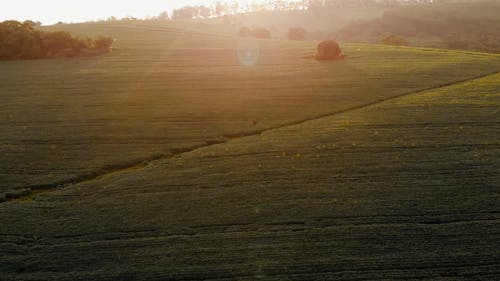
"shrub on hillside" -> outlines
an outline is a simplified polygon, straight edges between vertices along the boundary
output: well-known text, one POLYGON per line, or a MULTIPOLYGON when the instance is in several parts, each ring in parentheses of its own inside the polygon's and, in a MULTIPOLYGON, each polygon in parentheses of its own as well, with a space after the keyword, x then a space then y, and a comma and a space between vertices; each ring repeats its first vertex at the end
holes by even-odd
POLYGON ((114 40, 112 38, 104 36, 99 36, 95 41, 93 47, 96 50, 103 51, 110 51, 111 48, 114 40))
POLYGON ((332 60, 344 58, 343 57, 339 44, 336 41, 332 40, 327 40, 319 43, 317 50, 316 56, 315 56, 317 60, 332 60))
POLYGON ((77 44, 77 43, 68 32, 60 31, 55 31, 57 32, 53 32, 46 34, 45 34, 43 42, 43 44, 46 50, 52 54, 56 54, 61 52, 62 50, 71 49, 73 48, 71 47, 77 44))
POLYGON ((386 36, 381 40, 383 44, 387 45, 400 46, 408 46, 409 44, 409 42, 404 38, 400 36, 394 35, 391 34, 386 36))
POLYGON ((239 36, 242 37, 248 37, 252 35, 252 33, 251 29, 245 26, 243 27, 241 27, 239 31, 239 36))
POLYGON ((286 35, 287 39, 292 40, 303 40, 306 38, 307 32, 304 28, 300 27, 294 27, 289 29, 286 35))
POLYGON ((62 31, 50 32, 43 32, 34 28, 38 25, 30 20, 22 23, 16 21, 5 21, 0 23, 0 60, 38 59, 42 58, 87 56, 105 53, 110 51, 113 39, 101 36, 97 40, 76 38, 67 32, 62 31))
POLYGON ((160 13, 156 18, 158 20, 170 20, 170 19, 169 15, 167 11, 164 11, 160 13))
POLYGON ((253 29, 251 34, 256 38, 267 39, 271 38, 271 34, 270 31, 265 28, 261 27, 257 27, 253 29))

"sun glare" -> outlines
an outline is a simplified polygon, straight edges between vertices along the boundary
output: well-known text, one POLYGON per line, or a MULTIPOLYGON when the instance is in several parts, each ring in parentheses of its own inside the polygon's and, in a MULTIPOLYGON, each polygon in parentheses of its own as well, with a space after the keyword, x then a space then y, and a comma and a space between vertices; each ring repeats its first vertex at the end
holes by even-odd
POLYGON ((198 1, 192 0, 181 0, 171 1, 159 0, 129 1, 109 0, 105 1, 91 0, 84 1, 82 0, 69 1, 65 0, 48 0, 44 1, 32 0, 18 0, 2 6, 0 10, 0 21, 7 20, 30 20, 39 21, 45 24, 52 24, 59 21, 66 22, 77 22, 93 20, 101 20, 106 19, 112 16, 119 18, 130 16, 141 18, 145 18, 155 16, 164 11, 171 13, 173 9, 188 5, 215 5, 216 2, 238 3, 241 8, 252 3, 264 3, 266 0, 241 0, 237 1, 205 0, 198 1))
POLYGON ((258 41, 255 39, 246 38, 239 41, 238 44, 237 53, 239 61, 242 65, 247 66, 254 66, 258 61, 260 54, 260 49, 258 41))

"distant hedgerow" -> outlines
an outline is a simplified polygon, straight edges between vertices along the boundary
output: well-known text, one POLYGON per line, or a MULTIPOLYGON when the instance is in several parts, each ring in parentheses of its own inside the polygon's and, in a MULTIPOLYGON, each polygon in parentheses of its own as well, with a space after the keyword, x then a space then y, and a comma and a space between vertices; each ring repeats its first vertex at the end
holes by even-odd
POLYGON ((251 35, 256 38, 267 39, 271 38, 271 34, 270 31, 263 27, 257 27, 252 30, 251 35))
POLYGON ((97 55, 110 52, 113 43, 113 39, 109 37, 101 36, 95 40, 88 38, 85 39, 74 37, 69 33, 63 31, 45 32, 34 28, 38 25, 31 21, 26 21, 22 23, 17 21, 5 21, 0 23, 0 60, 12 60, 35 59, 61 57, 76 57, 97 55))
POLYGON ((103 36, 99 36, 94 42, 93 44, 93 48, 97 50, 104 51, 102 52, 110 51, 110 49, 112 45, 114 40, 110 37, 103 36))

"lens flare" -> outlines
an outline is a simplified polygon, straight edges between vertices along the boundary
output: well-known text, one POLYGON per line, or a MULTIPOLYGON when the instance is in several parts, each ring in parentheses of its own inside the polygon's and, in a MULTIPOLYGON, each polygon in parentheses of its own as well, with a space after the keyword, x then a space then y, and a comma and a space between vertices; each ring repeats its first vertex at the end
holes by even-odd
POLYGON ((242 39, 238 42, 237 55, 239 60, 242 65, 248 66, 252 66, 256 64, 258 62, 260 54, 260 50, 259 43, 257 39, 242 39))

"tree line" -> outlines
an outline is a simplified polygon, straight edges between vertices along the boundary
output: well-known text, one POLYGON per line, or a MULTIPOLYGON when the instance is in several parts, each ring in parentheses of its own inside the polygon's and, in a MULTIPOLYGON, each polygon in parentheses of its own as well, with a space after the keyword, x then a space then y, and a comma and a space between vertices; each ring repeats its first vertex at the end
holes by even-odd
POLYGON ((338 31, 337 36, 341 40, 353 42, 375 42, 382 38, 381 42, 385 44, 394 45, 409 45, 411 40, 425 44, 426 39, 433 43, 425 46, 432 47, 481 51, 493 53, 500 53, 500 20, 488 19, 477 20, 473 18, 453 18, 451 12, 440 17, 426 17, 424 13, 413 12, 413 16, 408 16, 406 11, 399 10, 390 13, 386 12, 381 18, 360 22, 354 22, 338 31))
POLYGON ((171 17, 165 12, 156 17, 148 18, 153 20, 158 19, 200 19, 216 17, 241 13, 247 13, 263 11, 282 11, 309 10, 329 8, 364 7, 394 7, 442 3, 450 0, 297 0, 293 1, 281 0, 271 0, 264 2, 259 2, 253 1, 246 4, 242 4, 234 0, 232 1, 218 1, 213 5, 209 6, 199 5, 189 5, 173 10, 171 17))
POLYGON ((219 17, 241 13, 248 13, 266 11, 287 11, 310 10, 340 8, 357 7, 373 7, 388 8, 424 5, 438 4, 455 1, 453 0, 296 0, 292 1, 282 0, 270 0, 263 2, 250 1, 250 3, 242 4, 235 0, 229 1, 218 1, 213 5, 209 6, 201 5, 189 5, 173 10, 171 14, 165 10, 156 16, 152 16, 142 19, 129 16, 123 18, 109 17, 106 21, 155 20, 174 20, 197 19, 203 19, 219 17))
POLYGON ((99 36, 97 39, 73 37, 70 33, 62 31, 47 32, 37 29, 38 23, 31 21, 20 22, 18 21, 5 21, 0 23, 0 60, 40 59, 42 58, 65 57, 75 57, 96 55, 110 52, 113 41, 111 37, 99 36))

